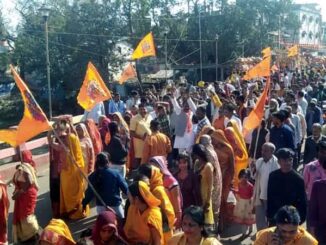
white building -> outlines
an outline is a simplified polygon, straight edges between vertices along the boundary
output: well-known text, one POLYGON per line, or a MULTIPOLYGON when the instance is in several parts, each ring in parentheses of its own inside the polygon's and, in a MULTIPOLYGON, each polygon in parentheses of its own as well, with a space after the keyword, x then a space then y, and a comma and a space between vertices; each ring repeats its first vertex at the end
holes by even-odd
POLYGON ((323 33, 322 32, 322 20, 321 9, 319 5, 320 4, 313 3, 309 4, 295 4, 295 11, 300 21, 301 26, 297 32, 295 43, 302 45, 321 45, 322 37, 323 33))

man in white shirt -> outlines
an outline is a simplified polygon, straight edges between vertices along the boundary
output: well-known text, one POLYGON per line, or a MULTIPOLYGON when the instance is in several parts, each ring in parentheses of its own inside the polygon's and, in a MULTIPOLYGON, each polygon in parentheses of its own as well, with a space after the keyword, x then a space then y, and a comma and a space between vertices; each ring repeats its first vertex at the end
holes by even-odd
POLYGON ((268 182, 270 173, 280 168, 276 156, 274 156, 275 147, 274 144, 267 142, 262 147, 262 157, 257 160, 250 165, 250 169, 253 177, 255 179, 255 183, 253 199, 255 210, 257 230, 258 231, 268 227, 267 218, 266 219, 268 182))
POLYGON ((308 105, 308 103, 306 99, 304 97, 304 93, 303 91, 299 91, 297 94, 297 100, 298 104, 301 108, 302 109, 302 113, 305 117, 307 109, 308 105))
POLYGON ((83 117, 81 121, 86 121, 88 119, 92 119, 94 120, 96 124, 98 124, 99 118, 100 116, 105 115, 105 110, 103 102, 98 102, 92 109, 91 111, 87 111, 85 110, 83 117))

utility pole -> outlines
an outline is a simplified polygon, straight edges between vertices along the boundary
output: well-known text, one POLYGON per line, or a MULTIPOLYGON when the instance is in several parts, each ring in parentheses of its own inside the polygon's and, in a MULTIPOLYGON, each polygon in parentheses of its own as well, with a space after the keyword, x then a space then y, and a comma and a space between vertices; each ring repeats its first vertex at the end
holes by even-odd
POLYGON ((202 42, 201 38, 202 40, 201 35, 201 9, 199 5, 199 47, 200 51, 199 49, 200 53, 200 80, 202 81, 203 78, 202 73, 202 42))

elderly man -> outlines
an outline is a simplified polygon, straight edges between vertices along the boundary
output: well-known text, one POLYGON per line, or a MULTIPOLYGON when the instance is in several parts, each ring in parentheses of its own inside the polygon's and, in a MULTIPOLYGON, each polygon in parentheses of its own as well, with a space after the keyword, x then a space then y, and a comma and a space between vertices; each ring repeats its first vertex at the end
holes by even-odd
POLYGON ((306 164, 316 159, 317 155, 317 144, 322 141, 326 141, 326 137, 321 134, 322 128, 322 127, 319 123, 315 123, 312 127, 312 135, 307 138, 305 143, 304 158, 304 164, 306 164))
POLYGON ((301 219, 301 223, 304 223, 306 219, 307 207, 306 196, 303 178, 293 169, 293 161, 294 153, 291 149, 287 148, 280 148, 276 153, 280 167, 280 169, 276 170, 270 174, 268 183, 267 204, 267 217, 269 220, 269 225, 275 225, 274 217, 278 209, 285 205, 290 205, 294 206, 298 209, 301 219))
POLYGON ((266 216, 267 204, 267 190, 269 178, 270 173, 278 169, 279 169, 278 161, 275 155, 274 156, 275 146, 271 143, 265 143, 262 147, 262 157, 258 159, 255 163, 251 164, 250 168, 252 175, 255 180, 254 197, 254 202, 256 218, 257 231, 264 229, 268 227, 266 216))

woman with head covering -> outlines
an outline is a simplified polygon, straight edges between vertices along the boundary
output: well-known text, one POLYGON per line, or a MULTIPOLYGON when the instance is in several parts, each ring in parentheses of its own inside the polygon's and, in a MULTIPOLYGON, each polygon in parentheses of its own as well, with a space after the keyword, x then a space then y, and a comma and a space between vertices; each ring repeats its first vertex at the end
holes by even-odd
POLYGON ((197 206, 201 205, 201 200, 199 186, 200 181, 199 178, 198 174, 194 173, 191 167, 191 165, 190 158, 186 152, 182 153, 180 153, 177 158, 177 162, 178 170, 174 175, 179 184, 182 198, 182 208, 183 210, 187 208, 192 205, 197 205, 197 206))
POLYGON ((111 121, 109 118, 105 117, 101 122, 101 128, 100 126, 99 131, 102 143, 102 149, 104 149, 108 142, 105 141, 108 139, 110 139, 109 135, 109 131, 108 126, 111 121))
POLYGON ((8 220, 9 206, 10 204, 7 190, 7 186, 3 181, 1 175, 0 176, 0 244, 7 244, 7 230, 8 220))
POLYGON ((237 177, 238 176, 241 169, 246 169, 248 166, 248 155, 243 137, 237 127, 231 123, 232 125, 233 126, 228 126, 225 130, 225 135, 226 137, 233 149, 235 157, 235 171, 233 181, 234 187, 236 187, 237 188, 239 180, 237 177))
POLYGON ((200 144, 195 144, 193 147, 192 154, 195 162, 196 170, 201 177, 200 180, 200 189, 202 202, 202 206, 205 214, 205 224, 210 227, 214 226, 214 219, 212 201, 213 184, 214 174, 214 168, 212 164, 208 161, 207 152, 204 146, 200 144))
POLYGON ((50 245, 48 244, 55 245, 72 245, 76 244, 76 243, 72 237, 71 233, 68 226, 66 224, 63 220, 59 219, 52 219, 49 223, 44 229, 39 239, 39 244, 42 245, 50 245))
POLYGON ((205 125, 200 132, 197 137, 196 142, 197 143, 199 143, 200 139, 202 135, 209 135, 215 131, 214 127, 213 127, 210 125, 205 125))
POLYGON ((142 164, 139 168, 139 173, 145 176, 149 179, 149 183, 150 189, 154 196, 161 201, 160 207, 162 211, 163 220, 163 224, 164 240, 166 242, 172 237, 174 226, 176 220, 173 206, 167 194, 163 185, 163 176, 159 168, 149 164, 142 164))
POLYGON ((22 162, 29 163, 36 171, 36 164, 34 160, 33 159, 32 152, 29 150, 25 150, 21 152, 22 160, 22 162))
POLYGON ((13 219, 13 238, 15 243, 24 242, 28 240, 35 240, 38 233, 39 227, 36 217, 34 214, 37 199, 38 185, 35 170, 29 163, 24 163, 24 162, 16 167, 16 172, 14 173, 13 180, 15 187, 12 198, 15 202, 14 206, 13 219))
POLYGON ((222 177, 221 170, 217 154, 214 149, 211 138, 209 135, 203 134, 200 139, 200 144, 201 144, 206 148, 208 160, 213 166, 214 168, 213 189, 212 197, 213 205, 214 218, 217 228, 219 214, 220 210, 221 201, 222 189, 222 177))
POLYGON ((234 153, 232 148, 225 136, 223 130, 216 130, 212 135, 212 143, 217 154, 221 170, 222 178, 222 190, 221 201, 220 212, 219 231, 223 230, 224 226, 228 221, 228 218, 232 217, 232 213, 227 213, 228 210, 227 205, 227 199, 231 189, 232 185, 232 181, 234 177, 234 153))
POLYGON ((159 199, 158 199, 151 193, 150 189, 146 183, 142 181, 137 181, 139 182, 135 182, 129 186, 129 192, 130 206, 128 210, 127 215, 126 222, 124 226, 124 232, 128 241, 132 244, 144 244, 159 245, 166 244, 164 240, 162 224, 162 217, 161 212, 159 207, 161 203, 159 199))
POLYGON ((78 241, 77 244, 98 245, 106 244, 109 245, 127 245, 128 243, 122 238, 118 232, 118 223, 116 214, 112 211, 111 210, 107 210, 102 212, 98 215, 91 233, 91 236, 89 237, 82 238, 81 241, 78 241))
POLYGON ((91 140, 87 130, 85 124, 81 123, 76 126, 76 128, 77 134, 79 138, 83 156, 85 166, 85 170, 84 168, 86 174, 89 174, 94 171, 95 157, 92 141, 91 140))
POLYGON ((203 245, 221 245, 217 238, 210 234, 205 230, 205 217, 204 212, 202 208, 197 206, 189 206, 184 212, 182 218, 182 228, 183 232, 173 236, 169 241, 167 245, 186 245, 190 244, 203 245))
POLYGON ((85 124, 87 128, 89 135, 92 141, 95 155, 96 155, 102 151, 103 150, 102 139, 101 141, 101 136, 97 127, 93 119, 87 119, 85 122, 85 124))
POLYGON ((182 199, 178 182, 170 172, 167 167, 167 162, 164 156, 157 156, 152 158, 149 161, 150 164, 155 166, 158 167, 163 175, 163 185, 173 206, 174 212, 176 216, 177 220, 176 226, 179 227, 180 221, 181 223, 182 205, 182 199))

